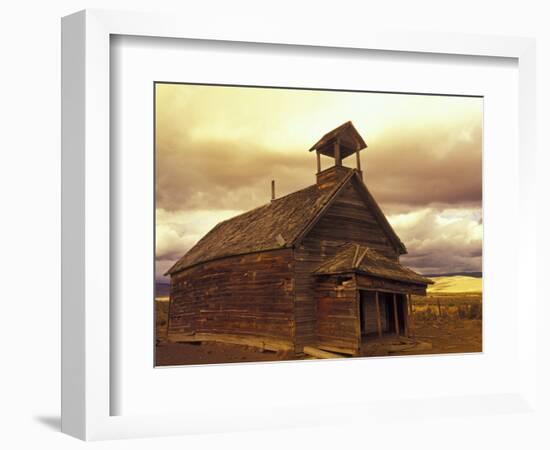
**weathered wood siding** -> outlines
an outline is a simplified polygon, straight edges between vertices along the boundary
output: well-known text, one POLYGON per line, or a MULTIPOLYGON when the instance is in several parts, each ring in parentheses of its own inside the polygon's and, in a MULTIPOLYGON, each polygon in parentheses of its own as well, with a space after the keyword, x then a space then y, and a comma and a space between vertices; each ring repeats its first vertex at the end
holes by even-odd
POLYGON ((415 284, 402 282, 395 280, 389 280, 358 274, 357 277, 357 284, 359 288, 371 290, 378 290, 382 292, 394 292, 403 294, 412 293, 425 296, 426 294, 426 286, 415 284))
POLYGON ((339 194, 332 204, 295 250, 294 254, 296 262, 295 267, 296 311, 296 348, 299 352, 303 346, 315 344, 316 338, 315 324, 316 320, 316 306, 314 298, 315 277, 311 274, 325 259, 334 256, 338 249, 342 244, 350 242, 368 246, 392 258, 399 258, 396 251, 352 183, 349 183, 339 194))
POLYGON ((316 331, 318 348, 354 354, 358 351, 360 344, 360 326, 358 312, 357 294, 353 277, 342 277, 329 276, 319 278, 315 292, 315 298, 317 305, 317 320, 316 331))
POLYGON ((294 335, 294 303, 292 250, 286 249, 231 257, 204 263, 175 274, 172 276, 168 337, 174 339, 180 336, 195 334, 227 336, 241 336, 245 338, 258 338, 267 342, 284 343, 291 349, 294 335))
POLYGON ((365 245, 392 259, 397 259, 398 255, 387 236, 357 190, 353 182, 346 185, 330 207, 316 225, 312 233, 323 240, 340 241, 341 243, 350 242, 365 245))

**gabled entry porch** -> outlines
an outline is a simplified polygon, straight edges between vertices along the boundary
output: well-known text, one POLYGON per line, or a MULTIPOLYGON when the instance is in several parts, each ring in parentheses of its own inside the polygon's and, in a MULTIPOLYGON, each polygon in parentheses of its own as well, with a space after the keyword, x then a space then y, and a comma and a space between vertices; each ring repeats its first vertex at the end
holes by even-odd
POLYGON ((323 263, 315 272, 316 278, 315 292, 316 300, 316 313, 317 344, 321 349, 355 355, 363 355, 365 345, 390 345, 408 340, 414 335, 414 316, 410 314, 411 302, 411 294, 426 295, 426 288, 432 281, 400 265, 398 260, 389 258, 370 248, 354 244, 345 244, 338 253, 323 263))

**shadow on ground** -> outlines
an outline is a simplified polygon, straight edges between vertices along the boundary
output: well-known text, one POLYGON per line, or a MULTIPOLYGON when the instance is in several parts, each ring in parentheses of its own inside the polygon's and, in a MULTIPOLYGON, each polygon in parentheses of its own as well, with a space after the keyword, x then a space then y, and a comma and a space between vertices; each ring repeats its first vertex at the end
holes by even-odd
POLYGON ((61 431, 61 418, 58 416, 35 416, 34 420, 46 427, 51 429, 52 430, 57 431, 61 431))

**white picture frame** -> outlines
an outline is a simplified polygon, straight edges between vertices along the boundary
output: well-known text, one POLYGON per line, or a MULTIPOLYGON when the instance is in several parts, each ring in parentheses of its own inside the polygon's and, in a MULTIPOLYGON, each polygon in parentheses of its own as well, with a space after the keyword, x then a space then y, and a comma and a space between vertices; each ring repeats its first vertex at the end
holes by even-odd
MULTIPOLYGON (((111 35, 154 37, 325 47, 336 49, 364 49, 385 51, 514 58, 518 61, 519 85, 519 159, 518 211, 522 218, 518 240, 514 244, 517 248, 517 280, 526 280, 535 270, 536 250, 534 194, 533 175, 535 171, 535 44, 533 39, 445 34, 418 34, 340 29, 338 33, 327 35, 325 31, 311 26, 306 31, 251 22, 237 28, 222 23, 214 30, 188 19, 171 15, 87 10, 63 18, 62 25, 62 305, 62 432, 87 440, 157 436, 214 431, 227 431, 328 423, 358 417, 373 417, 381 413, 388 421, 401 421, 400 414, 393 414, 391 403, 334 405, 329 413, 313 414, 313 419, 303 420, 304 412, 318 410, 318 405, 305 405, 301 410, 280 408, 272 414, 242 411, 234 416, 250 420, 211 420, 203 414, 143 415, 112 415, 111 395, 114 388, 110 379, 112 323, 110 319, 110 260, 111 256, 110 223, 110 183, 115 175, 110 170, 110 39, 111 35)), ((474 395, 462 398, 434 398, 423 402, 409 400, 405 407, 411 416, 431 404, 441 416, 495 415, 504 410, 536 418, 542 409, 537 405, 536 328, 520 309, 517 320, 519 343, 520 374, 515 391, 490 396, 474 395)), ((534 284, 524 283, 522 308, 535 310, 537 294, 534 284)))

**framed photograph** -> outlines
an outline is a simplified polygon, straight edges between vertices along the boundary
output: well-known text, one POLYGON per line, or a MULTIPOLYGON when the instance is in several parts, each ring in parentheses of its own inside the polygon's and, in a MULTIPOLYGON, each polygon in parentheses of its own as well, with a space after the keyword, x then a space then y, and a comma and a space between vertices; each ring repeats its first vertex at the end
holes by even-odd
MULTIPOLYGON (((534 271, 534 210, 530 198, 534 151, 534 42, 528 39, 342 30, 329 36, 320 29, 282 31, 256 23, 210 31, 189 20, 154 14, 84 11, 62 19, 63 80, 62 417, 62 431, 85 440, 380 421, 395 425, 405 417, 478 419, 482 416, 497 418, 504 410, 528 421, 536 416, 536 332, 530 311, 535 310, 537 291, 527 280, 534 271)), ((372 442, 383 441, 383 430, 371 428, 372 442)))
POLYGON ((482 351, 482 137, 483 97, 186 84, 162 82, 155 84, 156 247, 155 362, 157 366, 238 362, 476 352, 482 351), (373 137, 369 146, 354 124, 369 129, 373 137), (323 132, 323 123, 335 128, 323 132))

